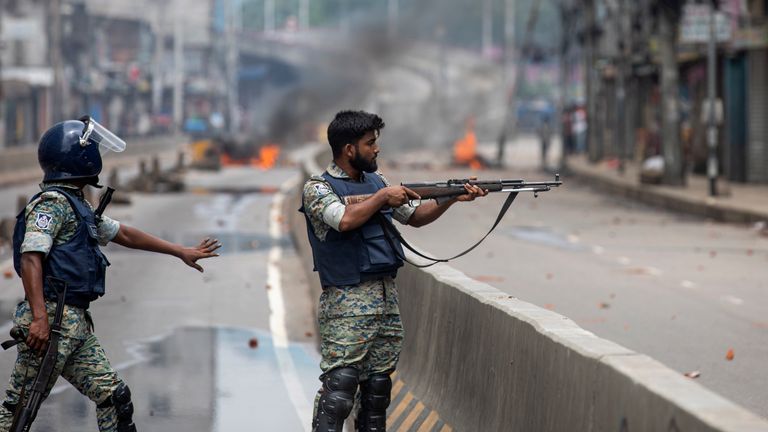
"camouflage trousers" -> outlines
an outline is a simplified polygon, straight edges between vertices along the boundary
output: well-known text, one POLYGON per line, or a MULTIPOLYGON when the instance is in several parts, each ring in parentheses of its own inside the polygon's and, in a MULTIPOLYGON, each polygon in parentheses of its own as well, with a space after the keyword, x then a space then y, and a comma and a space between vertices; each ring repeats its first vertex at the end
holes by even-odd
MULTIPOLYGON (((325 287, 321 296, 318 316, 322 358, 320 366, 323 374, 340 367, 354 367, 360 372, 360 381, 366 381, 371 374, 389 374, 395 370, 400 354, 404 337, 404 331, 399 311, 397 288, 392 278, 383 278, 353 286, 335 287, 325 287)), ((315 400, 315 412, 323 390, 321 388, 315 400)))
MULTIPOLYGON (((89 313, 83 309, 66 306, 62 325, 62 336, 59 341, 58 357, 54 370, 54 374, 46 390, 46 397, 54 385, 58 376, 62 376, 79 391, 98 405, 107 400, 118 385, 122 382, 111 366, 102 347, 92 331, 89 313)), ((0 406, 0 432, 9 431, 14 414, 4 405, 18 405, 23 387, 26 393, 30 391, 42 358, 30 351, 24 343, 18 345, 18 354, 6 394, 5 404, 0 406)), ((114 407, 96 409, 99 431, 117 431, 117 417, 114 407)), ((27 302, 23 302, 17 308, 13 324, 27 329, 32 319, 31 311, 27 302)), ((55 303, 46 301, 49 321, 53 321, 55 303)))

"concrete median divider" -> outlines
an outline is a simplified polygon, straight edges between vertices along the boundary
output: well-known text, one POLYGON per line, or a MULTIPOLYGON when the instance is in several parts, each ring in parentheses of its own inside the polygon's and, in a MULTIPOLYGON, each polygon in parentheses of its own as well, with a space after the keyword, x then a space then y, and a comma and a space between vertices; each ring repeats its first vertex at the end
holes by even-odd
MULTIPOLYGON (((406 332, 406 341, 397 376, 408 383, 409 391, 437 412, 455 431, 472 432, 508 431, 605 431, 632 432, 636 431, 691 432, 727 431, 738 432, 768 431, 767 421, 654 360, 588 332, 566 317, 515 298, 486 284, 475 281, 447 265, 439 264, 426 270, 407 265, 398 274, 400 305, 406 332)), ((318 294, 320 289, 317 275, 312 275, 311 258, 303 217, 291 217, 291 232, 318 294)), ((315 146, 300 155, 305 176, 322 172, 317 158, 329 159, 324 146, 315 146)), ((300 190, 294 194, 298 208, 300 190)))

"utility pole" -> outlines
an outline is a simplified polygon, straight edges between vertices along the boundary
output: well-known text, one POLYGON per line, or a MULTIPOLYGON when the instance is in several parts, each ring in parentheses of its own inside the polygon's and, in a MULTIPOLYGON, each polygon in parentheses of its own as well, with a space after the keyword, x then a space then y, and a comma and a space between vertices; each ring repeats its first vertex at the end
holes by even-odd
MULTIPOLYGON (((567 132, 564 127, 564 122, 569 98, 568 91, 569 69, 569 53, 571 33, 571 22, 573 18, 571 14, 570 0, 560 0, 559 4, 561 23, 560 62, 559 80, 560 82, 560 99, 559 103, 560 111, 561 137, 561 156, 558 171, 562 173, 567 169, 567 150, 566 145, 568 141, 567 132)), ((570 124, 570 134, 573 135, 572 129, 573 121, 572 116, 569 120, 570 124)))
POLYGON ((662 131, 662 142, 664 162, 664 183, 671 185, 682 185, 684 181, 683 164, 679 132, 679 74, 676 53, 679 18, 680 11, 671 2, 659 9, 659 54, 661 66, 662 131))
MULTIPOLYGON (((183 110, 184 90, 184 76, 185 76, 183 55, 184 45, 184 30, 182 21, 181 12, 174 13, 174 20, 173 24, 174 30, 174 75, 173 98, 173 118, 176 129, 181 131, 184 114, 183 110)), ((183 10, 182 5, 180 0, 175 0, 174 9, 178 11, 183 10)))
POLYGON ((239 105, 238 100, 239 90, 238 81, 239 47, 237 42, 236 33, 238 29, 236 24, 238 15, 235 10, 235 0, 227 0, 225 4, 226 12, 225 16, 226 20, 226 45, 227 93, 228 128, 230 133, 236 133, 239 129, 239 105))
MULTIPOLYGON (((514 86, 514 81, 516 78, 512 73, 515 57, 515 0, 505 0, 505 10, 504 33, 505 37, 504 48, 504 59, 503 68, 504 88, 508 93, 514 86)), ((503 127, 501 132, 497 140, 497 149, 496 162, 498 167, 504 167, 505 152, 507 140, 507 134, 506 127, 503 127)), ((507 109, 506 115, 511 115, 511 110, 507 109)), ((505 125, 508 121, 507 117, 503 121, 505 125)), ((507 93, 508 97, 511 94, 507 93)))
POLYGON ((64 79, 61 46, 62 25, 61 24, 61 0, 51 0, 49 5, 50 27, 50 55, 54 81, 51 102, 51 111, 52 122, 58 122, 63 120, 63 108, 64 102, 63 93, 64 79))
MULTIPOLYGON (((516 95, 524 76, 525 59, 523 55, 516 56, 515 69, 511 85, 508 90, 508 98, 505 116, 501 131, 499 135, 497 153, 497 163, 500 167, 503 163, 504 151, 507 137, 514 136, 516 131, 517 121, 514 108, 516 103, 516 95)), ((522 47, 523 52, 532 45, 533 32, 538 18, 541 2, 536 1, 532 2, 530 11, 527 19, 524 37, 522 47)))
POLYGON ((505 39, 504 44, 504 76, 506 88, 509 88, 512 80, 510 73, 511 71, 511 67, 514 63, 515 53, 515 6, 516 0, 505 0, 505 9, 504 32, 505 39))
POLYGON ((626 130, 626 67, 628 54, 627 28, 624 24, 626 10, 624 4, 626 0, 617 0, 616 20, 617 38, 617 51, 616 72, 617 76, 616 97, 617 104, 616 117, 616 126, 615 140, 618 144, 618 149, 619 163, 618 170, 620 174, 624 174, 627 155, 626 130))
POLYGON ((393 39, 397 36, 399 19, 399 0, 388 0, 388 33, 389 39, 393 39))
POLYGON ((2 22, 5 10, 5 0, 0 0, 0 149, 6 146, 5 121, 5 106, 4 93, 2 79, 2 54, 4 50, 5 42, 2 38, 2 22))
POLYGON ((585 73, 586 85, 585 85, 587 104, 587 143, 588 157, 589 161, 594 163, 599 161, 603 157, 602 144, 598 138, 598 132, 599 128, 597 102, 597 70, 595 62, 596 56, 595 52, 596 48, 596 19, 595 0, 586 0, 585 4, 586 20, 585 25, 583 30, 585 34, 585 73))
POLYGON ((153 67, 152 94, 152 111, 154 115, 159 115, 162 110, 163 90, 164 86, 163 77, 163 61, 165 54, 165 33, 166 23, 165 21, 167 0, 160 0, 155 3, 156 10, 155 21, 155 43, 153 67))
POLYGON ((713 0, 710 7, 709 20, 709 29, 708 52, 707 64, 708 70, 707 74, 708 80, 708 131, 707 135, 708 139, 708 157, 707 172, 709 183, 709 195, 713 197, 718 195, 717 187, 718 165, 717 153, 718 137, 718 128, 716 114, 716 60, 717 56, 716 47, 716 21, 717 1, 713 0))

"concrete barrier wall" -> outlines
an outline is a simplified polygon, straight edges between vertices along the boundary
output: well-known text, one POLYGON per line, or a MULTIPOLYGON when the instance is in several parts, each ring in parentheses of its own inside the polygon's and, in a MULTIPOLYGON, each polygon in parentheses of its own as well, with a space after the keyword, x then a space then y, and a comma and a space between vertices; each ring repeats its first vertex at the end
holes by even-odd
MULTIPOLYGON (((406 341, 399 368, 400 376, 419 399, 435 409, 457 431, 473 432, 478 431, 655 431, 673 432, 696 431, 768 431, 768 422, 675 372, 649 357, 597 337, 563 316, 512 297, 488 285, 473 280, 446 265, 441 264, 425 270, 406 265, 397 277, 406 341)), ((311 252, 307 243, 303 219, 292 218, 292 232, 300 252, 308 264, 307 271, 311 272, 311 252)), ((324 147, 317 146, 305 155, 304 175, 319 173, 320 166, 315 161, 324 147)), ((317 276, 311 279, 320 290, 317 276)))

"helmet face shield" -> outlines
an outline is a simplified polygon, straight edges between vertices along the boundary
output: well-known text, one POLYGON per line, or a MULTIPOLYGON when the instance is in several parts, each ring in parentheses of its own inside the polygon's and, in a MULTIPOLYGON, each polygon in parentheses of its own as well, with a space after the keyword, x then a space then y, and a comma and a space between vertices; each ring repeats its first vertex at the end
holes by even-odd
POLYGON ((126 147, 126 142, 117 136, 108 129, 88 116, 86 116, 80 119, 86 124, 80 139, 80 145, 83 147, 90 145, 97 145, 102 156, 109 152, 123 152, 126 147))

